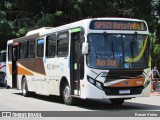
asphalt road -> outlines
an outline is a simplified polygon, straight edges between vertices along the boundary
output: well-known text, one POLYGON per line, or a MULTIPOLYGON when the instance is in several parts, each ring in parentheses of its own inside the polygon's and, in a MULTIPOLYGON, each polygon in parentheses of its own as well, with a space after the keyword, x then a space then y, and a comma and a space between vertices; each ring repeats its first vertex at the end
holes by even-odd
POLYGON ((10 89, 6 89, 2 87, 0 87, 0 111, 92 111, 99 110, 103 111, 126 110, 160 110, 160 94, 153 95, 153 93, 150 97, 146 97, 136 98, 130 100, 126 100, 123 105, 119 106, 113 105, 109 102, 111 101, 103 101, 83 100, 78 100, 78 102, 75 106, 71 106, 65 105, 60 97, 54 96, 50 96, 36 95, 29 97, 23 97, 21 91, 21 90, 10 89))
MULTIPOLYGON (((109 112, 113 114, 116 114, 120 112, 123 111, 127 116, 128 111, 145 111, 147 110, 160 111, 160 94, 153 94, 149 97, 145 97, 137 98, 129 100, 126 100, 123 105, 119 106, 113 105, 108 101, 103 101, 83 100, 78 100, 78 102, 75 106, 71 106, 65 105, 60 97, 52 96, 35 95, 30 97, 23 97, 21 91, 22 90, 10 89, 5 89, 4 87, 0 87, 0 112, 7 111, 42 111, 46 112, 53 111, 59 111, 59 114, 61 114, 60 110, 61 111, 72 111, 68 114, 74 114, 74 111, 83 111, 81 112, 87 111, 92 112, 96 111, 105 112, 109 112)), ((12 120, 32 120, 30 119, 37 120, 53 120, 53 118, 52 117, 48 117, 46 118, 12 118, 12 120)), ((56 117, 56 120, 61 120, 65 118, 67 120, 82 120, 82 117, 56 117)), ((99 118, 97 117, 83 117, 83 120, 96 120, 99 118)), ((151 120, 151 117, 137 118, 136 116, 136 120, 141 120, 143 119, 147 120, 151 120)), ((118 119, 128 120, 132 120, 134 119, 130 117, 126 117, 124 118, 120 118, 118 119)), ((11 118, 6 118, 2 117, 0 120, 11 120, 11 118)), ((117 119, 116 115, 108 119, 113 120, 117 119)), ((106 120, 106 118, 102 116, 101 120, 106 120)), ((153 117, 154 120, 158 120, 160 118, 158 118, 153 117)))

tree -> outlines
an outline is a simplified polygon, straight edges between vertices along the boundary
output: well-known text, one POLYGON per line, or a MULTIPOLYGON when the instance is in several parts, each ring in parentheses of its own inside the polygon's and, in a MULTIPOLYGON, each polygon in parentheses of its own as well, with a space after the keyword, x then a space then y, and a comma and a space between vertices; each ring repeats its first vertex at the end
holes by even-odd
POLYGON ((1 11, 0 14, 0 39, 2 48, 0 49, 5 49, 6 47, 6 40, 10 38, 9 36, 13 36, 14 32, 13 34, 13 27, 11 23, 6 20, 6 13, 3 11, 1 11))
POLYGON ((156 38, 155 42, 152 43, 154 47, 153 53, 154 51, 153 59, 155 60, 154 65, 160 58, 156 56, 159 54, 159 49, 158 40, 160 40, 160 26, 159 19, 157 18, 153 15, 151 15, 152 10, 156 9, 158 12, 159 17, 160 15, 160 0, 156 7, 157 8, 153 8, 152 4, 151 3, 152 0, 98 0, 100 1, 94 0, 1 0, 0 3, 0 35, 1 41, 5 40, 5 41, 12 38, 23 36, 30 30, 36 29, 42 27, 53 27, 58 26, 79 20, 81 19, 97 17, 119 17, 136 18, 146 20, 149 26, 149 29, 151 33, 156 33, 156 38))

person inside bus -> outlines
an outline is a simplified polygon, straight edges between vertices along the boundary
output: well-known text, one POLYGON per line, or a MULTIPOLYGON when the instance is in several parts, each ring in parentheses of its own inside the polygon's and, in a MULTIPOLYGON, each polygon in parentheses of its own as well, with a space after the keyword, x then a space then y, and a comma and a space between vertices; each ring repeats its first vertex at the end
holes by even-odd
POLYGON ((153 70, 152 71, 151 77, 152 79, 153 86, 153 90, 156 90, 158 85, 158 82, 160 78, 160 76, 156 66, 155 66, 153 70))

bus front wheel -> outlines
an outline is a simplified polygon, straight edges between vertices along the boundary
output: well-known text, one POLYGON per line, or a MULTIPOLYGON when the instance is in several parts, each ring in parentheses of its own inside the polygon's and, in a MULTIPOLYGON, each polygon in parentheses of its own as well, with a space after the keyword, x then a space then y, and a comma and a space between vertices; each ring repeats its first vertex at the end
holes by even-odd
POLYGON ((23 78, 22 87, 22 93, 24 97, 28 97, 29 95, 28 86, 25 78, 23 78))
POLYGON ((71 91, 69 85, 67 83, 64 87, 63 92, 63 99, 65 104, 69 105, 73 105, 74 103, 74 99, 71 95, 71 91))
POLYGON ((114 105, 122 105, 124 103, 124 99, 110 99, 111 103, 114 105))

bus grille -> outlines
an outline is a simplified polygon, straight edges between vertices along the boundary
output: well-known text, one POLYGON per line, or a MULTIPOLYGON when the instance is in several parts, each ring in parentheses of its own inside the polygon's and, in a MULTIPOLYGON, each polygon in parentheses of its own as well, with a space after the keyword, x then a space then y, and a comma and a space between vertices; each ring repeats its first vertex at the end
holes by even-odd
POLYGON ((138 77, 138 76, 143 74, 143 70, 111 70, 107 73, 109 74, 107 75, 106 79, 116 79, 123 78, 121 79, 133 77, 138 77))
POLYGON ((130 79, 144 77, 143 74, 143 70, 110 70, 108 73, 108 75, 106 77, 105 83, 117 80, 118 79, 130 79))
POLYGON ((103 89, 106 95, 131 95, 141 94, 143 89, 142 85, 141 87, 107 87, 103 89), (130 90, 130 93, 128 94, 129 93, 123 94, 121 94, 118 92, 122 90, 130 90))

